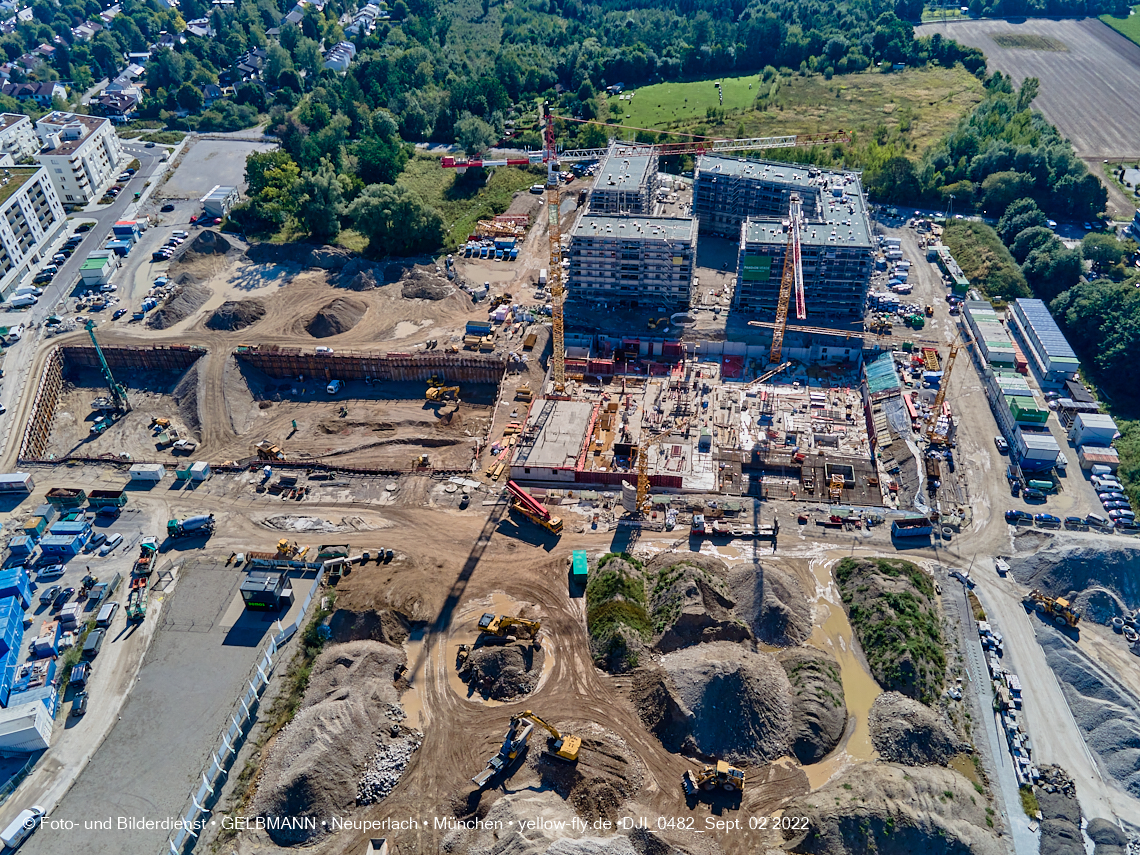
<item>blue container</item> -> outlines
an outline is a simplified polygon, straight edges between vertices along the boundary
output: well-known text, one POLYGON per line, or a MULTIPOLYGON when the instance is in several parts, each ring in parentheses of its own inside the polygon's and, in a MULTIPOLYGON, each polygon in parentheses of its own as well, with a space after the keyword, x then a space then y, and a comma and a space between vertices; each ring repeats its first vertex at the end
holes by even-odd
POLYGON ((59 509, 54 505, 50 503, 43 503, 34 510, 33 515, 44 518, 49 525, 57 519, 59 514, 59 509))
POLYGON ((23 567, 16 567, 0 572, 0 600, 15 598, 20 602, 25 611, 32 605, 30 583, 27 572, 23 567))
POLYGON ((9 542, 9 548, 12 554, 22 556, 30 555, 35 546, 35 542, 27 535, 20 535, 12 538, 9 542))

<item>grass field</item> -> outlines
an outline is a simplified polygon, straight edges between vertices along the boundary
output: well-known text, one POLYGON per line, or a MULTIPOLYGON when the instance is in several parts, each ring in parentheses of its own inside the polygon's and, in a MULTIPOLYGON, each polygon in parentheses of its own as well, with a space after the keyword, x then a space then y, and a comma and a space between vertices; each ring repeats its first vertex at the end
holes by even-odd
POLYGON ((452 249, 473 233, 478 220, 490 218, 507 210, 515 193, 528 188, 539 178, 545 180, 545 172, 513 167, 500 167, 492 170, 486 183, 479 187, 474 181, 474 171, 470 171, 464 176, 459 176, 454 169, 442 169, 439 164, 439 158, 418 152, 400 176, 397 183, 416 192, 426 203, 439 211, 444 220, 446 248, 452 249))
POLYGON ((636 90, 631 101, 610 98, 611 121, 635 127, 724 136, 764 136, 845 130, 870 133, 879 127, 909 130, 909 140, 918 151, 940 138, 982 98, 982 84, 964 69, 930 68, 883 74, 878 71, 836 76, 828 81, 822 75, 779 77, 764 83, 758 75, 721 79, 725 104, 721 107, 714 81, 657 84, 636 90))
POLYGON ((1115 30, 1136 44, 1140 45, 1140 5, 1135 5, 1129 17, 1121 18, 1103 14, 1099 19, 1108 26, 1115 30))

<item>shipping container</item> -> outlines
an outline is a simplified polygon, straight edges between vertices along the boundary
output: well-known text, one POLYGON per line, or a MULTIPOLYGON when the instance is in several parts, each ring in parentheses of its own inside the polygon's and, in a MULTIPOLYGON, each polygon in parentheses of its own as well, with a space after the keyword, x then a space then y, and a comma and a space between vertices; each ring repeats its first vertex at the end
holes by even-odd
POLYGON ((0 475, 0 492, 9 492, 30 493, 35 487, 31 474, 18 472, 0 475))
POLYGON ((42 517, 34 517, 22 524, 21 529, 24 534, 36 540, 45 533, 48 525, 47 520, 42 517))
POLYGON ((0 600, 15 598, 20 602, 25 610, 32 606, 30 581, 26 570, 22 567, 15 567, 0 572, 0 600))
POLYGON ((47 493, 46 496, 47 501, 52 504, 61 509, 66 508, 75 508, 81 506, 86 500, 86 493, 83 489, 77 488, 66 488, 59 487, 50 489, 47 493))
POLYGON ((129 472, 129 476, 132 481, 145 482, 160 482, 165 476, 165 467, 161 464, 136 464, 131 466, 129 472))

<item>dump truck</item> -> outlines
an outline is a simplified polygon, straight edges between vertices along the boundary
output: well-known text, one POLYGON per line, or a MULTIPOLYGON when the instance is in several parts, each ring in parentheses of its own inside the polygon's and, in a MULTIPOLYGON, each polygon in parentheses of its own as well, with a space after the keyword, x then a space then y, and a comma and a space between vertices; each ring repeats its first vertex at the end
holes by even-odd
POLYGON ((1061 597, 1053 598, 1035 589, 1030 592, 1027 601, 1032 604, 1034 609, 1038 612, 1053 619, 1054 623, 1060 627, 1076 628, 1082 616, 1073 609, 1071 603, 1066 599, 1061 597))
POLYGON ((512 616, 505 615, 497 616, 492 613, 484 613, 479 621, 478 628, 482 633, 505 641, 523 634, 536 641, 541 627, 540 622, 512 616))
POLYGON ((172 538, 195 535, 211 535, 215 526, 214 516, 210 514, 193 516, 182 520, 174 519, 169 520, 167 526, 167 535, 172 538))
POLYGON ((148 579, 144 576, 132 579, 128 595, 126 613, 128 621, 140 621, 144 619, 148 602, 148 579))
POLYGON ((277 444, 271 444, 268 440, 262 440, 256 444, 255 447, 258 459, 283 461, 287 459, 277 444))
POLYGON ((509 509, 523 515, 541 527, 554 534, 561 534, 563 530, 563 522, 560 518, 553 516, 545 506, 512 480, 508 481, 507 488, 513 498, 509 509))
POLYGON ((481 789, 485 788, 495 777, 507 771, 510 765, 525 751, 529 737, 533 730, 535 725, 528 719, 516 716, 511 719, 509 729, 497 754, 488 761, 484 770, 471 779, 481 789))
POLYGON ((686 795, 695 795, 699 790, 712 791, 719 788, 727 792, 742 792, 745 786, 746 778, 745 773, 740 769, 731 765, 724 761, 717 761, 715 765, 704 765, 698 772, 687 771, 682 779, 682 785, 686 795))
POLYGON ((157 538, 150 536, 143 539, 140 544, 140 552, 132 568, 131 574, 133 578, 149 576, 153 572, 158 548, 157 538))

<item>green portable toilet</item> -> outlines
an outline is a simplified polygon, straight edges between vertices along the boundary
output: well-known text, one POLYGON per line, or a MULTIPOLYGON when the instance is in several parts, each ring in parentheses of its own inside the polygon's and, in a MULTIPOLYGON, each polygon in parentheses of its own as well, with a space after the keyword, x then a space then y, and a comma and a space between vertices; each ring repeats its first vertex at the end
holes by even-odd
POLYGON ((585 585, 588 579, 588 562, 586 550, 574 550, 572 554, 572 564, 571 573, 572 581, 585 585))

